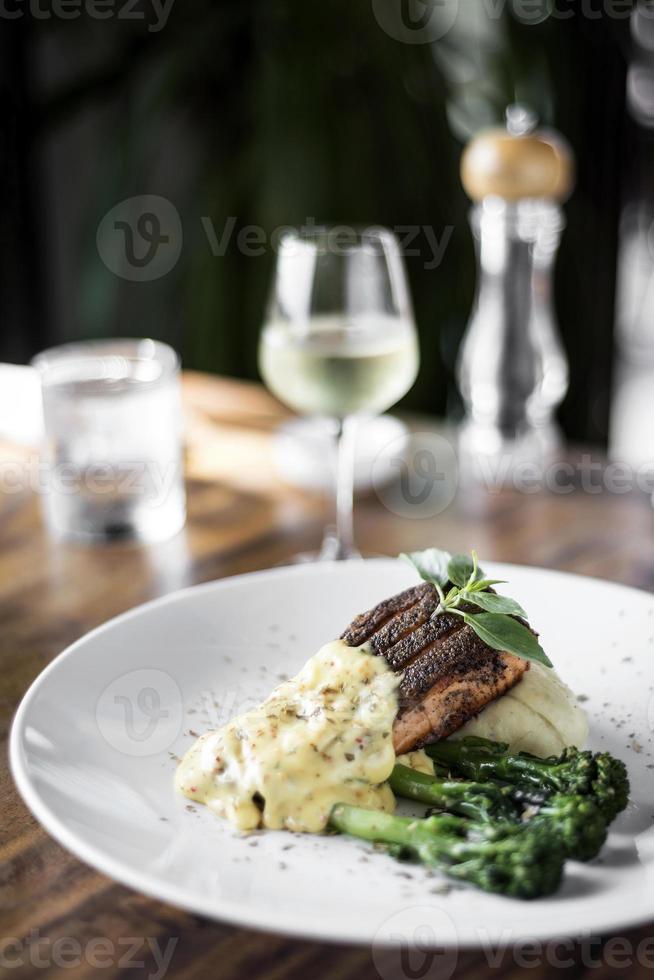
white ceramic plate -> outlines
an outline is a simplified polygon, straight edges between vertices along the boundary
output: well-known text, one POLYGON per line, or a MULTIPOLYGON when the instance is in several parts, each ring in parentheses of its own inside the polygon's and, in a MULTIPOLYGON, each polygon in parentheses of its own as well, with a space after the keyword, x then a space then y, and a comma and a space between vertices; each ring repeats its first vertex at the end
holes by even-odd
POLYGON ((410 939, 417 928, 443 946, 516 942, 523 939, 604 933, 647 919, 654 908, 653 766, 654 596, 608 583, 531 568, 487 565, 488 572, 511 582, 511 594, 525 606, 559 672, 585 699, 591 719, 591 747, 607 749, 627 762, 635 801, 616 823, 600 862, 571 865, 558 895, 528 904, 461 888, 442 893, 442 880, 417 867, 402 865, 352 839, 269 833, 240 837, 202 807, 175 796, 172 783, 175 761, 199 732, 218 725, 268 693, 281 676, 294 673, 322 643, 339 634, 355 614, 416 581, 409 566, 382 559, 373 562, 303 566, 263 572, 196 587, 142 606, 100 627, 70 647, 41 674, 20 705, 12 731, 11 760, 17 786, 31 810, 58 841, 87 863, 135 889, 195 912, 249 926, 322 939, 384 945, 410 939))

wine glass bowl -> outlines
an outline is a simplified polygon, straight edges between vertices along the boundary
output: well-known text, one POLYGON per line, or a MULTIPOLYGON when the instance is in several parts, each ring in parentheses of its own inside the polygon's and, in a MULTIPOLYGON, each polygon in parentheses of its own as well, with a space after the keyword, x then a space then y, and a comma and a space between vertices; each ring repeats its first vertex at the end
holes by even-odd
POLYGON ((326 536, 320 556, 328 558, 357 557, 352 530, 353 467, 356 419, 383 413, 405 395, 415 381, 419 363, 418 343, 399 246, 391 232, 380 227, 360 230, 337 228, 313 228, 285 234, 280 243, 273 287, 259 346, 259 369, 268 388, 285 404, 302 415, 330 417, 336 421, 338 438, 337 495, 337 531, 326 536))

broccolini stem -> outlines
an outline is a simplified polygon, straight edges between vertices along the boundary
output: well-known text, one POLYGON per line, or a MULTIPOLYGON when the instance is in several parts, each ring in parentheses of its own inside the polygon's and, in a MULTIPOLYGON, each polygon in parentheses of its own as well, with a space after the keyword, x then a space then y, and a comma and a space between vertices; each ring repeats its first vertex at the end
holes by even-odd
POLYGON ((391 788, 396 795, 421 802, 445 811, 462 815, 481 822, 499 818, 515 820, 519 815, 504 789, 494 784, 438 779, 400 764, 396 764, 389 780, 391 788))
POLYGON ((467 778, 482 781, 493 779, 511 783, 524 782, 543 788, 544 783, 551 789, 557 788, 555 783, 550 784, 548 778, 548 766, 553 765, 553 761, 540 759, 526 755, 513 755, 508 753, 508 747, 503 743, 494 743, 481 739, 472 738, 452 741, 441 741, 427 747, 426 751, 434 760, 467 778))
POLYGON ((436 818, 420 819, 396 816, 385 812, 343 804, 338 804, 333 808, 330 819, 331 827, 343 833, 373 842, 379 842, 394 845, 399 845, 427 864, 434 865, 438 856, 445 853, 452 845, 452 837, 464 831, 465 823, 461 818, 446 815, 436 818), (440 838, 435 835, 436 828, 448 837, 440 838), (435 820, 439 821, 436 827, 435 820))

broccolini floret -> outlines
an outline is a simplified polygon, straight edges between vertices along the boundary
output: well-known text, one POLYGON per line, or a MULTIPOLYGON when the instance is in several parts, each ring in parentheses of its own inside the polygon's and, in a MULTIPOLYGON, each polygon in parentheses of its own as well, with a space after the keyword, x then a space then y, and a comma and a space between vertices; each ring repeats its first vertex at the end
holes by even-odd
POLYGON ((479 738, 444 741, 426 747, 437 768, 435 777, 396 764, 389 781, 396 795, 427 804, 433 809, 423 818, 401 817, 340 803, 333 809, 330 820, 331 829, 385 845, 392 856, 413 858, 452 877, 490 892, 526 899, 553 893, 560 883, 566 858, 586 861, 596 856, 606 839, 608 823, 627 805, 629 788, 625 765, 608 754, 566 749, 559 758, 542 759, 528 754, 511 754, 506 745, 479 738))
POLYGON ((396 795, 428 804, 437 810, 466 816, 476 821, 497 825, 504 821, 512 823, 529 823, 532 827, 547 825, 559 842, 569 858, 586 861, 597 855, 606 839, 607 823, 602 813, 591 797, 569 794, 536 793, 531 789, 526 793, 509 784, 499 784, 493 781, 479 782, 433 777, 396 764, 389 781, 396 795))
POLYGON ((496 824, 480 823, 448 814, 416 819, 338 803, 332 810, 330 824, 333 829, 367 840, 387 844, 394 855, 411 857, 431 868, 439 869, 450 877, 473 884, 485 891, 523 899, 532 899, 553 893, 560 884, 565 858, 564 851, 545 825, 535 826, 511 824, 505 820, 496 824))
POLYGON ((476 737, 469 737, 459 740, 441 741, 427 747, 428 754, 440 765, 446 767, 451 774, 482 782, 489 780, 511 784, 519 788, 526 800, 531 799, 537 806, 554 793, 591 798, 607 822, 611 822, 627 805, 629 792, 628 778, 625 764, 606 753, 594 753, 573 748, 566 748, 561 756, 542 759, 526 753, 510 754, 507 745, 476 737))
POLYGON ((607 823, 600 810, 589 796, 576 796, 568 794, 554 794, 539 806, 535 814, 527 818, 528 824, 533 827, 545 824, 556 837, 563 848, 567 858, 587 862, 598 854, 606 840, 607 834, 607 823))

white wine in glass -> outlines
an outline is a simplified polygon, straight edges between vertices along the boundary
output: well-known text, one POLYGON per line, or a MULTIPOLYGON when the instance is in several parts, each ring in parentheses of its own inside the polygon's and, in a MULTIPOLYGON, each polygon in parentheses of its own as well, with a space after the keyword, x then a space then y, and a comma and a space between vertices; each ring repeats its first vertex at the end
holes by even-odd
POLYGON ((407 391, 415 379, 417 362, 417 344, 412 324, 396 316, 367 314, 347 320, 337 315, 320 315, 312 318, 310 328, 306 334, 300 334, 283 321, 268 323, 263 332, 260 357, 262 373, 271 391, 281 400, 301 414, 327 416, 338 418, 361 414, 377 414, 395 404, 407 391))
POLYGON ((270 309, 261 337, 259 359, 262 377, 273 394, 299 414, 333 418, 337 422, 338 445, 336 534, 329 528, 318 556, 326 559, 359 557, 354 545, 352 523, 354 450, 357 419, 382 413, 403 397, 415 381, 419 362, 418 343, 400 253, 394 236, 385 229, 368 229, 342 238, 343 229, 319 229, 289 234, 282 239, 270 309))

